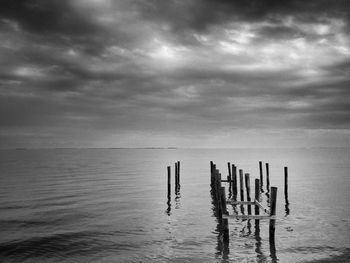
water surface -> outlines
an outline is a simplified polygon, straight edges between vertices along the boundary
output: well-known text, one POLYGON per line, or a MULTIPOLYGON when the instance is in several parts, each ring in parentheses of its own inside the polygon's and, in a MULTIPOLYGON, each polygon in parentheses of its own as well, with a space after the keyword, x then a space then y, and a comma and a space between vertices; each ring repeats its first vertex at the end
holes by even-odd
POLYGON ((350 199, 350 149, 341 149, 322 148, 318 149, 95 149, 0 150, 0 262, 7 262, 297 262, 348 262, 350 258, 350 209, 348 203, 350 199), (275 248, 270 247, 268 235, 268 221, 261 220, 258 228, 252 220, 230 220, 230 242, 227 247, 223 247, 218 234, 216 220, 211 202, 209 164, 211 160, 215 162, 223 175, 227 176, 227 161, 232 162, 251 175, 251 182, 259 176, 258 160, 270 163, 270 185, 278 187, 276 234, 275 248), (181 187, 179 196, 172 193, 171 200, 167 204, 166 167, 171 164, 174 173, 174 163, 181 160, 181 187), (289 166, 289 207, 287 212, 283 191, 283 166, 289 166))

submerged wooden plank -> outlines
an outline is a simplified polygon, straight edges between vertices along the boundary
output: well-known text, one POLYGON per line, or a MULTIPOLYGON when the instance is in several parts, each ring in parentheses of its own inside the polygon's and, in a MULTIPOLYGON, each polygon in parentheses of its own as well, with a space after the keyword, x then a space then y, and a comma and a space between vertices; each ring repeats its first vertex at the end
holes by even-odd
POLYGON ((270 210, 269 212, 269 209, 267 209, 260 203, 256 200, 255 199, 255 204, 266 213, 269 214, 270 210))
POLYGON ((276 216, 260 215, 223 215, 223 218, 240 219, 248 219, 259 220, 268 219, 275 220, 276 218, 276 216))
POLYGON ((237 205, 255 205, 255 202, 249 201, 233 201, 229 199, 225 202, 228 204, 237 205))

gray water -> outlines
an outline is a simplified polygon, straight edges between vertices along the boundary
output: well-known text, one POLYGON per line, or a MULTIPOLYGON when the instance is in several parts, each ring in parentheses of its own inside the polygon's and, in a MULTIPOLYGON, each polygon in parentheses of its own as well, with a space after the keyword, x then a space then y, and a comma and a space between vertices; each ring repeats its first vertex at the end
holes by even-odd
POLYGON ((350 149, 317 149, 94 149, 0 150, 0 262, 350 262, 350 256, 350 149), (258 160, 270 163, 270 185, 278 187, 275 247, 271 248, 268 235, 268 220, 260 220, 259 231, 252 220, 229 220, 230 243, 224 250, 219 236, 210 193, 209 163, 212 159, 223 175, 227 175, 227 162, 232 162, 251 175, 251 182, 259 176, 258 160), (167 201, 166 167, 173 164, 181 160, 181 187, 179 196, 172 193, 169 205, 167 201), (289 207, 287 212, 283 191, 283 166, 289 166, 289 207))

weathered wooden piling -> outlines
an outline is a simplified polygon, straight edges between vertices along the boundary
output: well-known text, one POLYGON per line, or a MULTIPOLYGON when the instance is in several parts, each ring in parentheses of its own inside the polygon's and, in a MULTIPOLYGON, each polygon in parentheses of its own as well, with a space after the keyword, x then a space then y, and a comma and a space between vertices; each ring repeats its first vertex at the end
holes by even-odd
POLYGON ((175 193, 177 193, 178 183, 178 165, 176 161, 175 166, 175 176, 174 174, 175 182, 175 193))
MULTIPOLYGON (((255 199, 256 201, 260 201, 260 183, 259 179, 255 179, 255 199)), ((255 205, 255 215, 259 215, 259 206, 257 205, 255 205)))
POLYGON ((259 165, 260 177, 260 185, 262 189, 263 183, 263 174, 262 161, 259 161, 259 165))
POLYGON ((234 199, 236 199, 237 195, 237 168, 233 163, 232 165, 232 182, 233 180, 232 185, 232 191, 234 199))
POLYGON ((288 167, 284 167, 284 191, 286 203, 288 203, 288 167))
MULTIPOLYGON (((249 202, 251 201, 250 194, 250 177, 249 173, 245 173, 245 181, 246 189, 247 201, 249 202)), ((248 215, 251 215, 251 205, 248 205, 248 215)))
POLYGON ((275 187, 271 187, 270 207, 270 217, 272 217, 274 218, 270 219, 269 228, 269 237, 270 243, 274 243, 275 231, 275 220, 274 216, 276 215, 276 210, 277 192, 277 188, 275 187))
POLYGON ((268 192, 269 190, 270 185, 269 174, 269 163, 264 164, 266 165, 266 188, 268 192))
POLYGON ((210 174, 211 184, 210 184, 212 188, 213 182, 213 168, 214 164, 213 161, 210 161, 210 174))
POLYGON ((178 177, 177 181, 178 183, 178 187, 180 187, 180 161, 177 161, 177 169, 178 177))
POLYGON ((240 193, 241 201, 244 201, 244 191, 243 187, 244 189, 243 182, 243 170, 241 169, 239 169, 240 185, 240 193))
POLYGON ((168 186, 167 191, 167 195, 169 199, 171 195, 171 168, 169 165, 167 168, 168 183, 167 184, 168 186))
POLYGON ((227 218, 223 218, 222 221, 222 229, 223 237, 223 241, 227 243, 228 241, 229 243, 229 231, 228 220, 227 218))
POLYGON ((215 165, 212 161, 211 170, 211 186, 214 190, 215 188, 215 179, 216 167, 216 163, 215 165))
POLYGON ((231 192, 232 179, 231 166, 230 162, 227 163, 228 169, 228 177, 227 178, 229 182, 229 188, 231 192))

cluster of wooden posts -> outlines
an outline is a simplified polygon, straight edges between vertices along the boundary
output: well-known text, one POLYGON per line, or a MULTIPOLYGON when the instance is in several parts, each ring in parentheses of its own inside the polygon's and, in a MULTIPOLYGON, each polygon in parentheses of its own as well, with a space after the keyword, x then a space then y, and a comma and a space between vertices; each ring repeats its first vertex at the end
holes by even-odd
MULTIPOLYGON (((220 226, 220 230, 224 242, 229 242, 229 229, 228 218, 248 219, 253 219, 257 220, 264 219, 269 219, 269 237, 270 243, 274 243, 275 230, 276 212, 277 187, 270 187, 269 168, 269 164, 266 162, 266 189, 267 203, 270 205, 267 208, 263 206, 261 193, 263 192, 263 166, 261 160, 259 163, 260 179, 255 179, 255 192, 254 201, 251 200, 250 177, 250 173, 243 173, 243 169, 238 169, 238 175, 237 172, 237 168, 234 164, 228 163, 228 177, 224 179, 214 163, 210 161, 211 181, 211 193, 216 212, 217 219, 220 226), (221 186, 223 182, 228 183, 229 187, 228 189, 229 194, 227 199, 225 186, 221 186), (232 204, 232 214, 229 214, 227 206, 232 204), (239 214, 236 208, 237 204, 241 206, 241 214, 239 214), (247 214, 244 214, 244 205, 247 205, 247 214), (246 195, 246 199, 245 201, 244 188, 245 184, 246 195), (253 215, 251 206, 255 207, 253 215), (264 213, 260 215, 260 209, 264 213), (240 200, 237 199, 238 195, 240 196, 240 200)), ((286 210, 288 206, 288 168, 284 166, 284 173, 285 185, 284 190, 286 201, 286 210)))
MULTIPOLYGON (((175 164, 175 194, 179 194, 178 193, 180 189, 180 161, 177 161, 175 164)), ((168 200, 171 196, 171 166, 168 166, 167 169, 167 179, 168 177, 167 184, 167 192, 168 200)))

